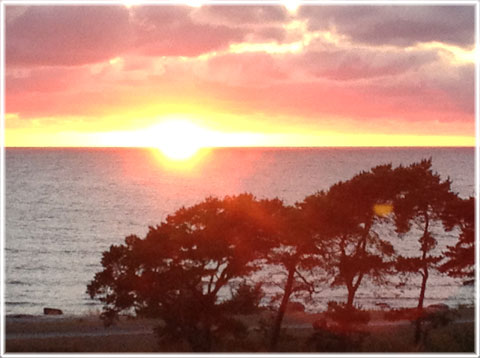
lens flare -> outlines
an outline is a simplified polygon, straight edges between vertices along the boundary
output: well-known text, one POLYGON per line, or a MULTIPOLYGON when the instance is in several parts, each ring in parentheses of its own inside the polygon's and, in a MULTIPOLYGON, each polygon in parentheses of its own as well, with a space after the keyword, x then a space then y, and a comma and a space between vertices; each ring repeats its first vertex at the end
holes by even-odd
POLYGON ((373 210, 375 214, 375 215, 383 217, 387 216, 391 213, 393 212, 393 205, 389 204, 376 204, 373 206, 373 210))

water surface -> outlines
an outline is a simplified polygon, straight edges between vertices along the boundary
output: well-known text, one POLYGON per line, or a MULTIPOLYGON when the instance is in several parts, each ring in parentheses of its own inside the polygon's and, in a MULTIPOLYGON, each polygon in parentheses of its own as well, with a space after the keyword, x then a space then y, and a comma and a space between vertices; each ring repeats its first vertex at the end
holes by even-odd
MULTIPOLYGON (((337 181, 348 179, 359 172, 380 164, 406 165, 431 156, 434 169, 445 178, 450 177, 454 191, 465 197, 474 195, 474 148, 468 148, 272 149, 215 149, 207 155, 191 171, 174 170, 163 165, 154 151, 147 149, 48 149, 8 148, 5 155, 6 187, 5 239, 6 277, 6 313, 40 314, 45 306, 62 308, 66 313, 75 314, 98 310, 99 306, 85 294, 86 285, 100 269, 101 253, 114 243, 121 243, 128 234, 145 235, 149 225, 159 224, 167 215, 182 206, 196 203, 208 196, 222 196, 250 192, 260 198, 279 197, 290 205, 319 190, 326 189, 337 181)), ((425 303, 446 302, 450 304, 473 302, 473 290, 463 287, 453 279, 432 276, 425 303)), ((400 289, 363 287, 358 294, 359 303, 368 306, 380 301, 395 305, 414 305, 417 293, 415 285, 400 289)), ((341 289, 325 291, 317 297, 319 302, 334 299, 343 300, 345 292, 341 289)), ((451 233, 440 239, 440 248, 453 243, 455 238, 451 233)), ((406 242, 400 244, 400 249, 408 252, 416 248, 406 242)))

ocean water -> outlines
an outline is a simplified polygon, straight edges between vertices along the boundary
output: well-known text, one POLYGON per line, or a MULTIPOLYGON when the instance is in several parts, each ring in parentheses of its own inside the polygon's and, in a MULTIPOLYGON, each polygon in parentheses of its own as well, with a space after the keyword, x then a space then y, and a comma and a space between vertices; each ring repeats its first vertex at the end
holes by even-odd
MULTIPOLYGON (((250 192, 260 198, 278 197, 291 204, 319 190, 325 189, 340 180, 348 179, 359 172, 380 164, 406 165, 424 158, 432 158, 434 170, 453 181, 453 189, 464 197, 474 195, 474 148, 460 148, 270 149, 248 148, 214 149, 188 170, 170 167, 160 160, 157 151, 148 149, 50 149, 6 148, 5 160, 5 313, 10 314, 41 314, 44 306, 60 308, 67 314, 95 313, 102 307, 85 294, 87 284, 100 269, 101 254, 112 244, 122 243, 128 234, 145 235, 149 225, 159 224, 167 215, 182 206, 196 203, 208 196, 222 196, 250 192)), ((413 281, 403 288, 387 287, 372 289, 368 282, 358 291, 357 302, 367 308, 383 301, 392 306, 414 306, 418 292, 418 281, 413 281)), ((470 287, 463 287, 459 281, 434 274, 428 281, 426 304, 443 302, 451 305, 474 302, 474 290, 470 287)), ((327 300, 345 300, 345 291, 340 288, 323 290, 315 298, 313 309, 323 307, 327 300)), ((455 242, 454 232, 440 237, 438 251, 455 242)), ((400 251, 408 253, 417 249, 406 240, 397 243, 400 251)))

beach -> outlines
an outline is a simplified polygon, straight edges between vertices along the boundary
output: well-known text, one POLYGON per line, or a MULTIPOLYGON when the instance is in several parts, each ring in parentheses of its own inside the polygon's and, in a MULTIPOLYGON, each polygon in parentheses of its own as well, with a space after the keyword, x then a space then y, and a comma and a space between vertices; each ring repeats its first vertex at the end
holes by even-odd
MULTIPOLYGON (((114 326, 106 327, 97 315, 69 316, 50 316, 8 315, 6 319, 6 352, 91 352, 137 352, 141 353, 164 352, 189 352, 188 346, 178 343, 158 344, 152 329, 160 322, 156 320, 122 316, 114 326)), ((414 352, 416 348, 408 343, 414 326, 407 320, 391 321, 385 318, 386 311, 370 311, 371 320, 361 328, 367 334, 361 350, 383 352, 414 352)), ((436 344, 437 352, 474 352, 474 307, 464 307, 454 310, 454 321, 445 326, 434 329, 428 336, 432 344, 436 344)), ((314 332, 311 324, 320 318, 323 314, 310 314, 302 312, 288 312, 285 318, 283 335, 278 351, 289 352, 315 352, 314 345, 308 340, 314 332)), ((248 326, 248 335, 244 339, 225 342, 219 345, 215 351, 232 352, 266 352, 261 343, 265 341, 265 332, 262 323, 269 318, 268 312, 257 316, 241 316, 242 321, 248 326)))

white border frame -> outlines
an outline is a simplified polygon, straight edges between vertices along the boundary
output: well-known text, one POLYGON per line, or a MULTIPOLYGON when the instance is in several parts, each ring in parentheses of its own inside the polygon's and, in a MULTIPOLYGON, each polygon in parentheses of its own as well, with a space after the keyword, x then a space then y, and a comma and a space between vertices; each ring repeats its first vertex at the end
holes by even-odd
MULTIPOLYGON (((479 301, 480 271, 479 267, 480 249, 480 220, 479 216, 480 210, 479 196, 480 190, 480 149, 479 145, 480 133, 480 122, 479 118, 480 106, 480 6, 479 2, 472 0, 453 1, 449 0, 434 0, 430 1, 410 0, 389 1, 383 0, 374 1, 358 0, 299 0, 298 5, 392 5, 396 6, 413 5, 475 5, 475 11, 475 120, 475 132, 476 136, 475 151, 475 188, 476 202, 475 206, 476 214, 475 226, 476 248, 476 273, 475 290, 476 294, 475 317, 475 352, 466 354, 451 354, 445 353, 435 354, 425 353, 399 354, 377 353, 339 354, 305 353, 285 354, 279 353, 257 354, 221 354, 217 353, 201 354, 131 354, 127 353, 109 354, 89 354, 41 353, 37 354, 5 353, 5 316, 4 312, 5 288, 5 253, 4 249, 5 237, 5 133, 5 48, 5 33, 6 29, 5 14, 5 6, 10 5, 124 5, 123 1, 111 0, 49 0, 4 0, 0 5, 0 19, 1 25, 0 34, 1 52, 0 75, 1 79, 0 118, 0 125, 2 130, 0 134, 0 246, 1 253, 0 268, 0 357, 48 357, 52 356, 87 357, 210 357, 270 357, 274 356, 297 357, 357 357, 361 356, 376 357, 410 357, 414 356, 429 357, 479 357, 479 332, 480 314, 479 301)), ((285 1, 277 0, 204 0, 201 5, 284 5, 285 1)), ((189 1, 179 0, 140 0, 135 6, 144 4, 153 5, 185 5, 189 1)))

